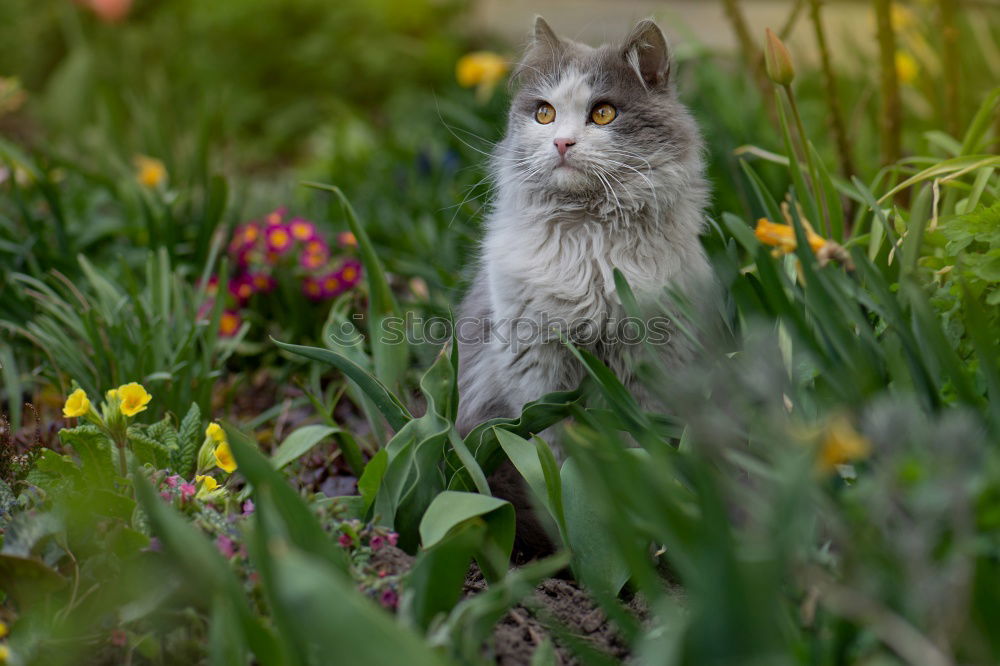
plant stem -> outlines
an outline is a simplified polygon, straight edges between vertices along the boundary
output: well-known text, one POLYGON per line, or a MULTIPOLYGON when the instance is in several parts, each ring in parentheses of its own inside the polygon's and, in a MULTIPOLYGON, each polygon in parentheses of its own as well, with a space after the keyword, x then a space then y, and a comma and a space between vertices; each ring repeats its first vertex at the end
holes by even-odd
POLYGON ((787 40, 798 20, 799 15, 805 4, 805 0, 797 0, 785 22, 777 33, 781 40, 787 40))
MULTIPOLYGON (((829 238, 831 234, 829 219, 829 213, 826 209, 826 198, 820 195, 820 182, 814 160, 808 145, 808 141, 797 105, 794 93, 790 86, 782 86, 789 101, 796 126, 796 131, 799 137, 801 148, 806 161, 814 197, 823 215, 823 227, 825 235, 829 238)), ((819 224, 820 220, 812 220, 813 225, 819 224)), ((795 159, 795 155, 789 155, 790 159, 795 159)))
POLYGON ((882 165, 890 165, 898 161, 901 155, 901 107, 898 78, 895 61, 896 43, 891 18, 891 0, 873 0, 877 23, 877 38, 879 46, 880 60, 882 106, 880 123, 881 128, 882 165))
POLYGON ((776 124, 776 115, 771 96, 771 85, 767 78, 764 70, 762 52, 751 36, 746 19, 739 4, 739 0, 723 0, 724 10, 742 51, 744 61, 751 69, 752 75, 766 109, 772 120, 776 124))
POLYGON ((118 449, 119 457, 119 461, 120 473, 123 478, 127 477, 128 470, 127 469, 127 462, 125 448, 124 443, 116 443, 118 449))
POLYGON ((854 169, 841 108, 837 91, 836 80, 832 65, 821 14, 822 0, 810 0, 811 8, 810 14, 819 53, 827 103, 830 113, 829 121, 837 149, 838 159, 842 176, 849 181, 854 173, 854 169))
POLYGON ((953 0, 939 0, 939 7, 943 48, 945 107, 945 125, 948 132, 954 137, 960 139, 960 96, 959 92, 960 70, 960 59, 958 51, 958 31, 955 18, 955 7, 957 3, 953 0))

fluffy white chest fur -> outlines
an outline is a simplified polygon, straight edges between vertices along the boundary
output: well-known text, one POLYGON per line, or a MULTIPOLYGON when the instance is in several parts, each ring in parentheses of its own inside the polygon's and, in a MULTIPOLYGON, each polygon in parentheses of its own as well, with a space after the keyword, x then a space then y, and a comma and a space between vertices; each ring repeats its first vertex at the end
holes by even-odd
MULTIPOLYGON (((654 297, 663 287, 684 279, 682 259, 693 248, 673 246, 662 233, 640 233, 638 224, 614 225, 586 211, 559 211, 511 198, 510 202, 500 202, 491 215, 483 248, 483 262, 488 281, 491 310, 497 319, 546 316, 571 322, 582 319, 601 321, 622 316, 612 271, 618 268, 639 296, 654 297)), ((696 258, 700 258, 700 248, 694 248, 696 258)))

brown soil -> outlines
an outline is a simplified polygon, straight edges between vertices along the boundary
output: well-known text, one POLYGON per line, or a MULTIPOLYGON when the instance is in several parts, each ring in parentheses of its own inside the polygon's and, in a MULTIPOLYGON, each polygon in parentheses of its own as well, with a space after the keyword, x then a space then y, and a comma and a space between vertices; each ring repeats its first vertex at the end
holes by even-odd
MULTIPOLYGON (((528 666, 536 649, 547 639, 551 639, 556 649, 556 664, 567 666, 580 663, 571 650, 548 628, 547 623, 558 625, 591 647, 615 659, 623 660, 629 656, 628 646, 597 603, 573 581, 551 578, 543 581, 528 600, 512 608, 495 627, 491 647, 497 664, 501 666, 528 666)), ((486 583, 478 569, 473 564, 465 584, 465 595, 476 594, 486 589, 486 583)), ((646 614, 640 603, 635 600, 628 605, 630 611, 640 617, 646 614)))

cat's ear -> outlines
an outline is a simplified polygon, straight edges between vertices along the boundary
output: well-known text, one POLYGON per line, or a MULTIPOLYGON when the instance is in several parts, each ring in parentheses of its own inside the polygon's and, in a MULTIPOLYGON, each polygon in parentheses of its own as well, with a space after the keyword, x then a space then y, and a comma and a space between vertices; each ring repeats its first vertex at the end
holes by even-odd
POLYGON ((650 19, 644 19, 635 26, 626 39, 622 51, 622 55, 626 62, 636 73, 647 88, 654 88, 666 85, 669 79, 671 64, 670 55, 666 40, 662 32, 655 22, 650 19))
POLYGON ((552 29, 542 16, 536 15, 534 24, 533 41, 532 48, 545 48, 552 51, 558 50, 560 46, 560 41, 552 29))
POLYGON ((564 44, 557 36, 545 20, 540 16, 536 16, 534 26, 533 37, 522 58, 509 80, 512 90, 522 78, 539 76, 541 72, 555 69, 563 50, 564 44))

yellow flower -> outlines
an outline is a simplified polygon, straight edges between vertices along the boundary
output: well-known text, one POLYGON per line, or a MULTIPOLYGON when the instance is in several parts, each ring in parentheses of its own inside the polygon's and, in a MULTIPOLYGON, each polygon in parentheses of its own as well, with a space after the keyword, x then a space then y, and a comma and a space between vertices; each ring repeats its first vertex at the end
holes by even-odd
POLYGON ((8 662, 10 655, 10 651, 7 645, 0 644, 0 664, 5 664, 8 662))
POLYGON ((196 483, 202 484, 203 488, 208 491, 212 491, 216 489, 219 485, 215 478, 207 475, 196 475, 195 479, 196 483))
POLYGON ((827 473, 833 471, 839 465, 864 458, 869 455, 871 448, 869 440, 855 430, 849 419, 843 416, 839 416, 832 419, 828 424, 822 437, 817 464, 821 472, 827 473))
POLYGON ((147 409, 146 405, 151 401, 152 397, 143 386, 135 382, 132 382, 121 386, 116 389, 116 395, 121 401, 119 407, 122 414, 129 417, 133 416, 147 409))
POLYGON ((890 19, 892 27, 899 32, 907 32, 915 28, 917 23, 917 19, 914 13, 908 8, 902 4, 894 1, 890 6, 890 19))
POLYGON ((148 188, 156 188, 166 181, 167 175, 166 169, 163 163, 157 159, 142 155, 137 155, 134 159, 137 172, 136 178, 140 184, 148 188))
POLYGON ((9 629, 5 622, 0 621, 0 639, 1 639, 7 636, 9 632, 9 629))
MULTIPOLYGON (((771 222, 765 218, 760 218, 757 223, 755 234, 756 238, 763 244, 775 247, 779 253, 789 253, 796 249, 797 243, 794 228, 789 225, 771 222)), ((815 252, 819 250, 828 242, 806 226, 805 230, 810 247, 815 252)))
MULTIPOLYGON (((63 416, 69 418, 83 416, 89 412, 90 408, 90 402, 84 390, 78 388, 68 397, 63 408, 63 416)), ((0 631, 0 638, 4 633, 0 631)))
POLYGON ((904 51, 897 51, 895 55, 895 65, 897 72, 897 76, 901 84, 907 85, 911 84, 916 80, 919 70, 916 60, 908 53, 904 51))
POLYGON ((223 441, 214 449, 214 456, 216 465, 227 473, 231 473, 237 469, 237 464, 233 456, 228 441, 223 441))
POLYGON ((225 432, 219 424, 213 422, 208 425, 205 431, 205 436, 213 441, 217 443, 222 443, 227 441, 225 432))
POLYGON ((460 58, 456 64, 456 78, 458 83, 464 87, 478 86, 480 97, 488 96, 496 85, 506 74, 509 68, 507 62, 496 53, 484 51, 468 53, 460 58))

